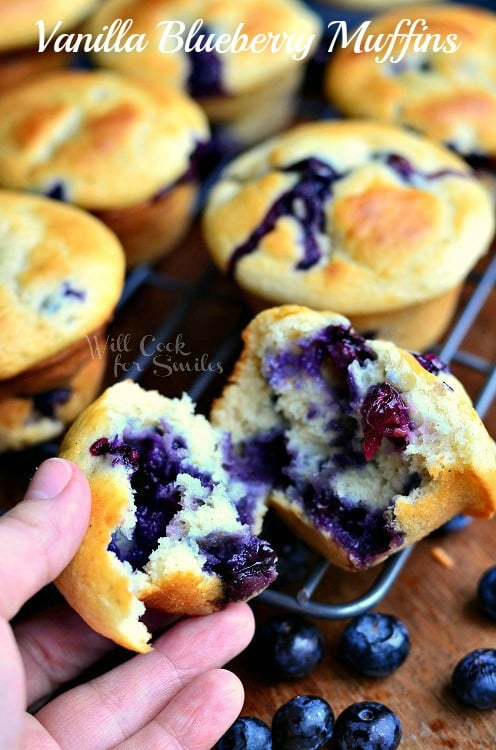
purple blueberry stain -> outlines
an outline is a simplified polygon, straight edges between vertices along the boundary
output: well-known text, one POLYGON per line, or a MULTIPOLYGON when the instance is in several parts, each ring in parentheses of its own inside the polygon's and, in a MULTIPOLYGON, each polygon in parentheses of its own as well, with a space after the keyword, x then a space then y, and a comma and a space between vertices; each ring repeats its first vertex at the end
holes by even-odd
POLYGON ((287 464, 288 460, 283 432, 279 429, 274 429, 257 434, 235 444, 229 434, 225 434, 222 447, 223 453, 223 467, 229 475, 231 481, 237 481, 243 484, 245 489, 244 495, 235 502, 240 522, 252 528, 255 522, 260 502, 264 500, 272 486, 281 482, 281 469, 287 464))
POLYGON ((415 358, 422 367, 429 372, 435 375, 437 375, 442 372, 449 372, 449 367, 437 354, 430 352, 421 354, 417 353, 412 353, 415 358))
POLYGON ((134 570, 142 570, 161 537, 165 536, 167 527, 174 516, 181 508, 180 492, 175 483, 179 473, 186 473, 199 479, 203 487, 213 489, 213 482, 210 474, 201 472, 195 467, 189 465, 186 444, 182 437, 174 435, 164 423, 163 428, 144 431, 140 434, 125 433, 122 437, 116 436, 110 440, 104 436, 93 443, 90 448, 91 456, 108 456, 112 466, 123 465, 128 472, 131 486, 135 494, 136 524, 132 533, 132 539, 123 544, 122 531, 115 530, 108 548, 122 561, 128 561, 134 570))
POLYGON ((56 290, 44 296, 39 305, 41 312, 50 315, 58 313, 69 302, 73 302, 84 303, 87 298, 87 294, 86 290, 78 288, 69 280, 65 279, 56 290))
POLYGON ((350 500, 344 497, 339 497, 333 490, 330 482, 324 478, 325 473, 302 488, 296 489, 292 486, 288 491, 290 498, 301 504, 317 528, 331 533, 341 547, 345 549, 356 567, 365 569, 378 555, 386 553, 400 546, 404 540, 404 534, 397 531, 392 520, 393 500, 384 508, 375 508, 363 501, 350 500))
POLYGON ((62 285, 62 293, 63 297, 72 299, 80 302, 84 302, 87 298, 87 294, 86 290, 76 288, 71 282, 66 280, 62 285))
MULTIPOLYGON (((203 488, 212 491, 215 483, 210 473, 201 471, 190 463, 187 444, 183 437, 174 434, 165 422, 159 427, 136 433, 127 430, 122 436, 117 435, 112 438, 101 437, 90 446, 89 451, 93 457, 106 457, 112 467, 120 465, 126 469, 134 496, 136 512, 136 522, 129 539, 119 527, 113 533, 108 548, 122 562, 128 562, 134 570, 143 570, 161 538, 167 536, 169 525, 183 506, 181 492, 177 485, 178 474, 187 474, 199 480, 203 488)), ((245 531, 236 534, 219 532, 197 540, 200 553, 206 557, 204 571, 222 577, 225 602, 243 600, 257 593, 276 579, 276 556, 269 544, 255 536, 245 526, 245 531)), ((189 501, 188 508, 200 507, 204 502, 200 497, 189 501)))
POLYGON ((302 235, 303 257, 296 265, 296 270, 307 270, 319 262, 321 253, 317 237, 325 231, 326 221, 324 205, 331 195, 333 183, 345 176, 338 173, 328 164, 316 158, 309 158, 279 169, 285 173, 298 173, 298 179, 294 187, 282 194, 271 206, 261 223, 249 236, 246 240, 233 251, 229 264, 229 273, 233 275, 237 264, 242 258, 256 251, 264 237, 273 231, 280 218, 287 216, 292 217, 299 223, 302 235))
POLYGON ((450 176, 454 176, 466 178, 468 176, 466 172, 450 168, 442 169, 431 173, 423 172, 415 168, 411 162, 404 156, 394 153, 387 154, 379 154, 374 157, 380 159, 398 175, 401 179, 407 183, 411 183, 416 177, 427 181, 439 179, 450 176))
POLYGON ((341 373, 345 373, 351 363, 357 361, 362 365, 369 361, 376 359, 376 355, 363 338, 349 327, 342 325, 330 325, 310 338, 295 341, 291 350, 287 349, 274 354, 269 353, 266 357, 264 363, 264 375, 270 386, 274 388, 283 380, 293 379, 300 380, 303 374, 316 379, 322 378, 322 365, 328 360, 341 373))
MULTIPOLYGON (((385 501, 382 508, 372 507, 365 497, 351 499, 339 495, 335 489, 335 480, 340 473, 365 467, 366 463, 374 457, 384 437, 388 438, 396 451, 405 447, 412 427, 407 408, 396 390, 386 382, 373 386, 362 398, 349 367, 353 362, 363 367, 377 356, 365 340, 345 325, 329 326, 310 338, 295 341, 290 349, 268 353, 264 360, 263 375, 272 389, 280 391, 288 387, 302 387, 305 378, 311 378, 319 385, 322 397, 320 406, 329 410, 329 418, 324 426, 328 432, 329 447, 339 449, 330 452, 309 478, 304 466, 301 471, 301 456, 288 453, 288 461, 282 472, 286 479, 285 485, 280 485, 293 501, 302 506, 316 527, 330 532, 345 549, 357 567, 366 567, 377 555, 386 553, 400 546, 405 536, 397 530, 394 523, 394 498, 385 501), (326 382, 324 365, 330 365, 336 370, 341 382, 326 382), (360 422, 364 422, 363 429, 365 439, 362 444, 359 431, 360 422)), ((406 495, 421 485, 421 477, 412 472, 406 477, 402 491, 406 495)))

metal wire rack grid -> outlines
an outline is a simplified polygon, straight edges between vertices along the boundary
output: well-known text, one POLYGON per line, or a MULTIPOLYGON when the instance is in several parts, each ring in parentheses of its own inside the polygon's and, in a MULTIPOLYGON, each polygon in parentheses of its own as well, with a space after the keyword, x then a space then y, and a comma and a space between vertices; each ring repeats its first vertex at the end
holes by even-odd
MULTIPOLYGON (((273 586, 260 595, 260 599, 269 605, 323 619, 343 619, 353 617, 376 606, 385 596, 398 577, 412 550, 410 546, 389 558, 382 566, 375 580, 366 591, 349 601, 338 603, 318 601, 314 596, 330 564, 322 558, 317 561, 296 593, 288 593, 273 586)), ((483 376, 483 384, 475 401, 475 407, 482 418, 487 412, 496 396, 496 364, 461 347, 470 332, 489 296, 496 286, 496 255, 488 263, 483 272, 471 275, 467 281, 470 292, 467 302, 455 320, 439 352, 440 356, 449 364, 458 362, 483 376)), ((156 344, 170 342, 178 332, 184 319, 191 314, 195 307, 213 299, 220 301, 215 286, 217 271, 209 264, 198 280, 191 284, 147 266, 138 267, 129 274, 120 304, 119 310, 131 303, 137 291, 147 287, 152 287, 167 292, 174 292, 177 296, 176 303, 167 316, 153 332, 156 344)), ((221 299, 231 305, 233 324, 230 333, 212 355, 212 360, 222 363, 230 362, 239 347, 241 330, 249 317, 241 298, 221 299)), ((212 371, 202 371, 193 380, 188 391, 193 400, 197 401, 220 375, 212 371)), ((133 365, 121 378, 130 378, 138 382, 144 377, 150 365, 150 357, 142 353, 134 358, 133 365)))

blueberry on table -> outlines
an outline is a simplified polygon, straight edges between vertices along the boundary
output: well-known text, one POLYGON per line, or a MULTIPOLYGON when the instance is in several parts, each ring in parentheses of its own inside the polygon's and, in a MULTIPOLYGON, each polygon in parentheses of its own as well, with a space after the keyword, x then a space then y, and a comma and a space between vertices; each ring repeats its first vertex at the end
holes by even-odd
POLYGON ((399 619, 393 616, 380 613, 368 613, 355 617, 344 630, 341 641, 341 651, 344 661, 355 670, 362 674, 377 677, 389 675, 399 667, 405 660, 410 650, 410 638, 407 628, 399 619))
POLYGON ((402 735, 401 723, 397 715, 389 708, 382 703, 367 701, 351 704, 336 719, 334 734, 334 747, 338 750, 396 750, 400 743, 402 735))
POLYGON ((431 533, 431 536, 440 536, 454 532, 460 531, 465 528, 474 520, 470 517, 462 514, 458 514, 454 516, 431 533))
POLYGON ((239 717, 231 726, 215 746, 214 750, 272 750, 272 745, 271 732, 268 726, 261 720, 254 717, 246 716, 244 717, 239 717))
POLYGON ((455 696, 460 702, 481 710, 496 708, 496 649, 482 648, 470 652, 460 660, 453 671, 451 684, 455 696))
POLYGON ((275 615, 257 628, 252 646, 252 655, 262 673, 271 680, 299 679, 310 674, 324 658, 325 640, 321 631, 314 625, 299 615, 275 615))
POLYGON ((329 704, 322 698, 310 695, 298 695, 281 706, 274 715, 272 725, 272 732, 273 750, 319 750, 332 738, 334 723, 334 714, 329 704))
POLYGON ((477 592, 478 603, 483 612, 492 619, 496 620, 496 566, 493 566, 486 571, 482 576, 479 581, 477 592))

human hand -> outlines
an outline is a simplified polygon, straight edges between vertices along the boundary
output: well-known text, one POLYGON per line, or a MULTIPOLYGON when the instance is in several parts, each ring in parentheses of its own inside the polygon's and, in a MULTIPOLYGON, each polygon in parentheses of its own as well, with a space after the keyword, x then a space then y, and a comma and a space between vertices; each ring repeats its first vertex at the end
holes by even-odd
POLYGON ((55 689, 74 678, 115 645, 93 631, 66 605, 19 622, 13 630, 9 623, 26 600, 57 576, 74 555, 85 533, 89 519, 90 493, 86 478, 74 464, 60 459, 48 459, 37 471, 22 502, 0 519, 0 664, 0 748, 7 750, 209 750, 235 719, 242 707, 243 689, 237 677, 220 667, 242 650, 253 636, 253 617, 247 604, 236 604, 211 615, 181 620, 155 641, 153 652, 137 655, 103 675, 68 690, 47 703, 34 715, 27 712, 26 707, 52 694, 55 689))

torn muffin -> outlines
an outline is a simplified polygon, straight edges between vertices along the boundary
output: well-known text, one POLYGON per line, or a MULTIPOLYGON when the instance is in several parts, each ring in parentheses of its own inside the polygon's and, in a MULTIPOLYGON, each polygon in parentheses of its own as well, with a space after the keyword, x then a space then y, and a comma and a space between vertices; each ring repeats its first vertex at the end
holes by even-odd
POLYGON ((56 582, 66 599, 94 629, 128 648, 143 652, 150 649, 148 630, 140 620, 147 606, 178 615, 198 615, 214 611, 231 601, 246 601, 267 587, 276 577, 276 556, 269 544, 255 535, 246 511, 252 484, 238 474, 229 475, 223 465, 228 451, 223 433, 213 429, 204 416, 195 413, 191 400, 185 395, 180 399, 168 399, 128 381, 112 386, 80 416, 64 439, 59 455, 77 463, 88 477, 93 497, 89 529, 75 557, 56 582))
POLYGON ((249 325, 244 333, 245 347, 228 386, 212 408, 211 423, 230 433, 234 450, 243 455, 245 444, 255 438, 277 440, 279 463, 275 464, 268 502, 295 533, 337 565, 353 570, 368 568, 423 537, 458 512, 486 519, 496 510, 496 465, 494 444, 460 383, 436 356, 410 353, 382 340, 369 340, 357 334, 345 317, 329 312, 316 312, 299 306, 285 306, 261 312, 249 325))

